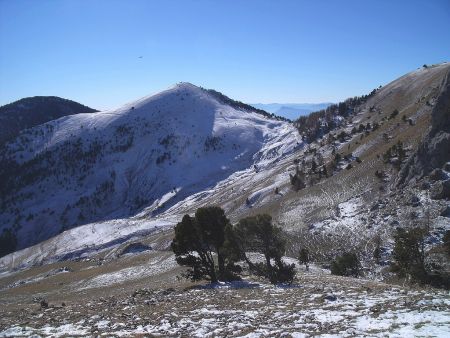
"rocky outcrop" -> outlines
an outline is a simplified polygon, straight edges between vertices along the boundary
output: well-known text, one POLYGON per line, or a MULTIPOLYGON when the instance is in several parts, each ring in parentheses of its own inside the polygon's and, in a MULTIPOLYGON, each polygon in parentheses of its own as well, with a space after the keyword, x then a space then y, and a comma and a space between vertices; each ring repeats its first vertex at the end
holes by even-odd
POLYGON ((430 174, 435 168, 443 168, 450 160, 450 74, 447 73, 435 105, 432 112, 432 123, 430 132, 419 147, 415 155, 411 157, 399 173, 399 183, 404 184, 410 181, 430 174))

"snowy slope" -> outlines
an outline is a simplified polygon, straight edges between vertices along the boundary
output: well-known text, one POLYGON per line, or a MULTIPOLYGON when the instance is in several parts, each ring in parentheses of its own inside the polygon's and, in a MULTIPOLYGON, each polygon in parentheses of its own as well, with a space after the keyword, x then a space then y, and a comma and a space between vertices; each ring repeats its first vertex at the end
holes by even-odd
POLYGON ((188 83, 181 83, 161 93, 143 98, 115 110, 68 116, 52 121, 29 130, 10 143, 1 154, 0 176, 5 182, 1 193, 0 229, 13 229, 18 239, 18 248, 23 248, 47 239, 65 230, 84 224, 132 216, 145 209, 147 218, 158 215, 169 207, 191 195, 214 185, 237 171, 252 167, 263 168, 297 148, 301 141, 296 131, 290 124, 247 110, 237 109, 221 102, 207 91, 188 83))

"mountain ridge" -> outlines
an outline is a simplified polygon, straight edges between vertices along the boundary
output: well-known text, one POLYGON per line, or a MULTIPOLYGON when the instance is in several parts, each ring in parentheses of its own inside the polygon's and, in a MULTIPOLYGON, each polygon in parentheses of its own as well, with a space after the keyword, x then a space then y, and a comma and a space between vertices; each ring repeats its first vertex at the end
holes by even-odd
POLYGON ((22 130, 36 126, 63 116, 81 113, 95 112, 95 109, 85 106, 77 102, 55 96, 34 96, 21 99, 11 103, 4 105, 0 107, 0 145, 17 137, 22 130))
POLYGON ((2 219, 3 228, 18 234, 18 249, 48 238, 77 225, 132 215, 145 208, 149 216, 158 214, 177 201, 212 185, 233 173, 257 163, 262 166, 271 161, 277 154, 291 151, 300 142, 295 135, 295 129, 288 123, 257 111, 236 109, 218 100, 217 95, 188 83, 180 83, 162 92, 139 99, 114 110, 65 116, 28 130, 13 142, 8 143, 1 153, 0 176, 5 183, 1 190, 2 219), (275 145, 266 150, 268 144, 275 145))

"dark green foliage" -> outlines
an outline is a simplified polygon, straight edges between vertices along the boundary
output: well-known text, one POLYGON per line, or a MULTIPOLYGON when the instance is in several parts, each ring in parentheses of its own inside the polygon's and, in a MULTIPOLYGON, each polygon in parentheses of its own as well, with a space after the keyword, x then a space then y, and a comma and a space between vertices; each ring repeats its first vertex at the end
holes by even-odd
POLYGON ((235 250, 232 248, 233 240, 226 241, 225 235, 230 231, 225 229, 231 225, 220 207, 207 207, 198 209, 194 218, 186 214, 182 220, 175 228, 175 237, 171 246, 174 253, 178 264, 190 267, 186 275, 193 280, 208 279, 212 282, 216 282, 219 280, 228 280, 237 278, 234 273, 237 269, 234 264, 234 260, 239 256, 229 254, 235 250))
MULTIPOLYGON (((36 96, 21 99, 15 102, 0 107, 0 119, 2 122, 2 129, 0 132, 0 144, 13 139, 19 135, 20 131, 33 127, 64 116, 81 113, 89 113, 97 111, 73 101, 53 96, 36 96)), ((54 127, 49 125, 47 128, 54 127)))
POLYGON ((358 97, 350 98, 340 103, 331 105, 325 109, 312 113, 307 116, 302 116, 294 122, 295 126, 307 142, 311 142, 338 127, 335 117, 338 116, 346 117, 354 113, 356 107, 365 102, 377 92, 374 90, 369 94, 358 97))
MULTIPOLYGON (((407 230, 401 228, 397 229, 396 235, 394 236, 395 242, 393 253, 395 261, 392 266, 392 270, 396 272, 399 277, 410 277, 412 281, 424 284, 430 284, 436 287, 450 288, 450 277, 443 267, 442 262, 436 261, 434 256, 425 250, 425 242, 429 232, 424 228, 417 227, 407 230)), ((450 242, 450 236, 448 230, 444 236, 444 245, 447 250, 447 254, 450 254, 449 246, 450 242)))
POLYGON ((207 279, 214 283, 220 280, 229 280, 238 279, 238 275, 241 271, 241 267, 234 264, 240 260, 245 260, 248 264, 251 271, 268 278, 273 283, 291 283, 295 275, 294 265, 285 264, 281 258, 285 250, 285 243, 281 229, 273 226, 269 215, 259 215, 243 219, 234 227, 230 224, 222 209, 218 207, 206 207, 198 209, 194 217, 185 215, 180 223, 175 228, 175 237, 171 246, 176 258, 177 263, 189 267, 186 276, 194 280, 207 279), (265 263, 252 263, 246 256, 245 252, 258 252, 263 254, 265 258, 265 263))
POLYGON ((352 276, 357 277, 359 274, 359 259, 355 253, 345 253, 341 256, 337 257, 335 261, 332 262, 331 269, 331 273, 336 275, 347 276, 352 276))
POLYGON ((444 235, 443 238, 443 244, 445 249, 448 256, 450 256, 450 230, 447 230, 444 235))
POLYGON ((276 260, 275 258, 275 263, 272 267, 272 277, 270 280, 272 284, 283 283, 292 284, 293 281, 295 276, 295 265, 293 264, 288 264, 283 262, 281 258, 277 258, 276 260))
POLYGON ((304 264, 307 271, 309 270, 309 266, 310 258, 309 250, 305 248, 302 248, 299 253, 299 257, 298 259, 300 264, 304 264))
POLYGON ((399 111, 396 109, 390 114, 389 118, 390 119, 388 120, 393 119, 399 114, 399 111))
POLYGON ((346 132, 345 131, 341 131, 338 135, 337 137, 341 143, 344 143, 347 136, 348 136, 346 132))
POLYGON ((245 252, 257 252, 263 254, 265 259, 265 264, 254 264, 246 258, 245 259, 249 265, 250 269, 254 270, 257 274, 262 275, 269 279, 271 283, 292 283, 295 274, 294 265, 285 264, 282 260, 282 256, 285 250, 285 240, 281 229, 272 224, 272 220, 270 215, 264 214, 241 219, 235 227, 236 238, 239 238, 240 243, 238 246, 245 257, 245 252))
POLYGON ((400 169, 401 165, 405 160, 407 156, 407 154, 402 142, 399 140, 398 142, 391 147, 383 154, 383 159, 385 163, 390 163, 392 159, 397 158, 397 160, 392 163, 397 169, 400 169))
POLYGON ((311 164, 311 168, 312 172, 313 172, 315 173, 317 169, 317 164, 315 160, 313 159, 311 164))
POLYGON ((425 237, 427 233, 425 229, 424 229, 418 227, 408 230, 402 228, 398 228, 394 237, 395 241, 393 252, 393 257, 395 261, 394 268, 400 277, 405 277, 409 275, 413 280, 425 283, 428 279, 425 263, 425 237))
POLYGON ((205 140, 204 144, 204 148, 205 152, 209 151, 213 151, 220 150, 223 146, 221 143, 221 138, 216 136, 208 136, 205 140))
POLYGON ((322 174, 324 177, 328 177, 328 172, 327 167, 325 164, 322 168, 322 174))
POLYGON ((298 191, 306 187, 304 174, 301 172, 300 171, 298 167, 296 168, 296 172, 294 175, 290 174, 289 173, 290 178, 290 182, 294 189, 294 190, 298 191))
POLYGON ((4 229, 1 235, 0 236, 0 257, 2 257, 16 250, 17 243, 17 239, 15 235, 11 230, 12 229, 4 229))
POLYGON ((333 160, 335 160, 335 164, 338 164, 341 160, 342 157, 340 153, 336 153, 335 155, 335 159, 333 160))

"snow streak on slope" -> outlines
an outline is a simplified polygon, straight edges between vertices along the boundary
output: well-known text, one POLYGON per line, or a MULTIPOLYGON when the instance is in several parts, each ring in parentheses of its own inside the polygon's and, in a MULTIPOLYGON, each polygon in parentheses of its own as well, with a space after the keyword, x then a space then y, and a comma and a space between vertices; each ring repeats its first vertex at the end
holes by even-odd
POLYGON ((68 116, 31 129, 11 143, 0 156, 4 163, 0 171, 7 180, 2 197, 3 208, 0 213, 1 228, 13 228, 17 235, 19 248, 31 245, 78 225, 131 216, 146 208, 147 217, 156 216, 174 204, 197 192, 204 190, 238 171, 251 167, 263 168, 297 148, 301 141, 295 129, 289 123, 268 118, 255 112, 239 110, 220 102, 206 91, 188 83, 182 83, 162 92, 128 104, 116 110, 68 116))

